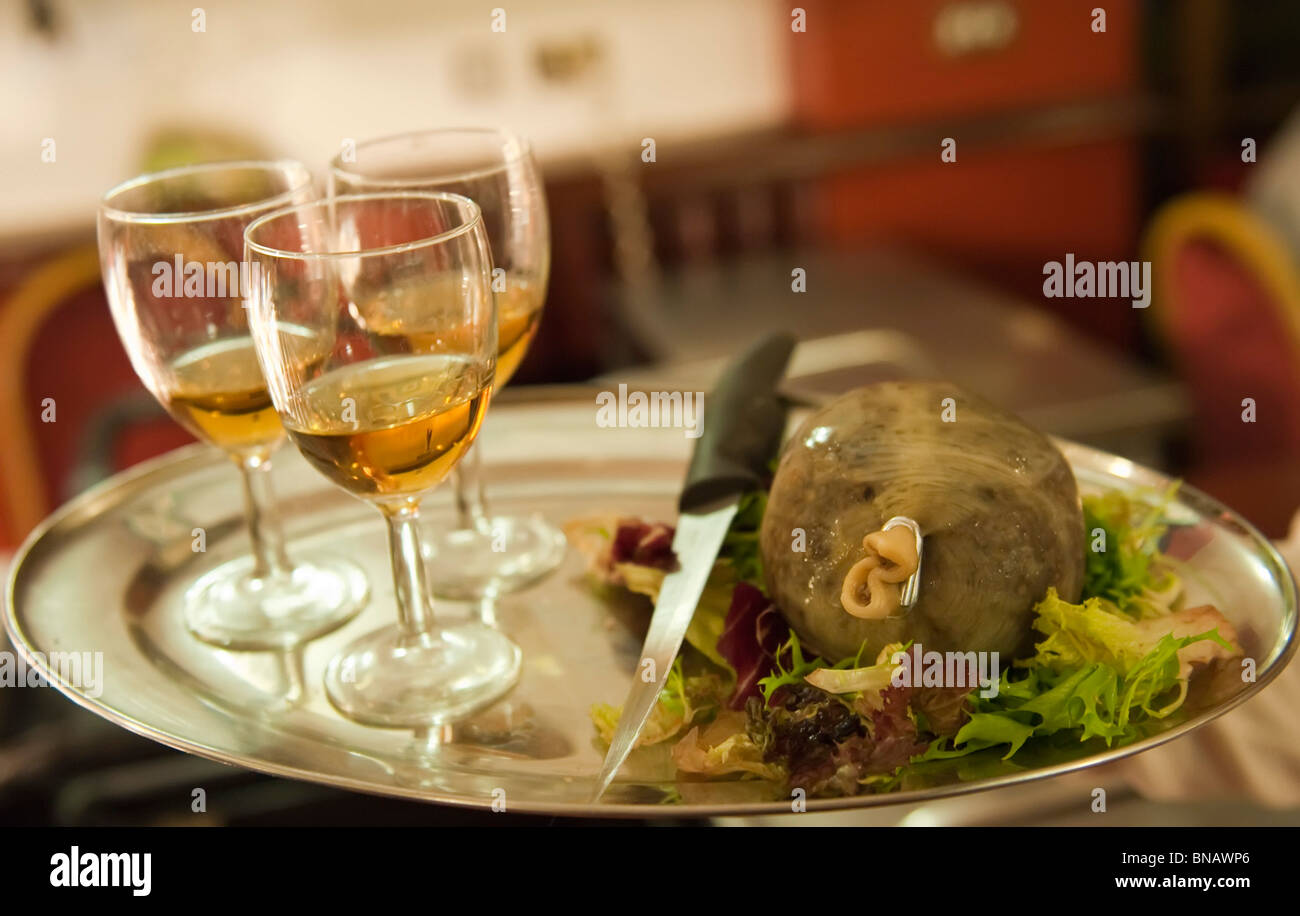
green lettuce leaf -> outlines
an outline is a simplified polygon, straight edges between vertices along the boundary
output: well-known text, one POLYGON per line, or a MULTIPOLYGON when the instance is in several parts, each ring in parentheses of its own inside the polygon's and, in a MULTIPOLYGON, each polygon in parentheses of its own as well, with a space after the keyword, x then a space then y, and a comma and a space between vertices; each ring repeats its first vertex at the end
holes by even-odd
POLYGON ((868 696, 876 695, 893 685, 894 674, 901 666, 893 661, 895 654, 906 651, 910 644, 892 643, 885 646, 879 654, 874 665, 860 666, 861 649, 857 658, 844 660, 838 665, 816 669, 805 675, 805 681, 829 693, 840 695, 857 694, 868 696))
MULTIPOLYGON (((766 706, 775 691, 783 686, 800 684, 815 672, 828 671, 845 671, 859 668, 862 650, 854 657, 845 658, 833 664, 819 657, 805 659, 800 641, 792 629, 788 638, 777 651, 775 669, 774 673, 759 680, 758 685, 766 706), (790 665, 788 669, 782 660, 788 657, 790 665)), ((825 678, 833 678, 833 675, 820 675, 825 678)))
POLYGON ((1154 616, 1168 610, 1181 589, 1177 576, 1161 562, 1159 543, 1167 529, 1165 515, 1177 492, 1178 482, 1174 482, 1166 491, 1148 502, 1117 491, 1083 498, 1083 509, 1086 540, 1084 598, 1102 598, 1128 614, 1140 617, 1154 616))
MULTIPOLYGON (((1180 612, 1169 617, 1169 622, 1148 620, 1138 623, 1116 612, 1099 598, 1090 598, 1077 605, 1061 600, 1054 588, 1049 588, 1047 596, 1035 608, 1034 627, 1046 637, 1037 644, 1035 656, 1016 662, 1018 667, 1036 668, 1041 667, 1059 671, 1094 663, 1105 663, 1124 676, 1130 676, 1138 665, 1154 665, 1153 659, 1165 660, 1163 654, 1156 653, 1175 624, 1186 612, 1180 612)), ((1229 651, 1236 650, 1213 629, 1189 638, 1193 641, 1210 638, 1229 651)), ((1176 649, 1172 672, 1178 677, 1176 649)))
MULTIPOLYGON (((687 728, 698 723, 711 721, 722 707, 729 693, 729 687, 724 678, 713 672, 691 675, 684 674, 682 659, 679 655, 671 669, 635 747, 652 745, 675 737, 687 728)), ((590 710, 590 717, 601 740, 606 744, 611 743, 623 707, 607 704, 594 704, 590 710)))
POLYGON ((1143 659, 1153 648, 1136 625, 1128 619, 1105 609, 1100 598, 1089 598, 1077 605, 1062 600, 1054 588, 1049 588, 1047 595, 1035 608, 1034 628, 1046 637, 1036 645, 1035 656, 1016 663, 1022 667, 1046 667, 1056 670, 1079 667, 1094 662, 1105 663, 1123 674, 1143 659))
POLYGON ((737 579, 750 583, 761 590, 765 589, 763 566, 759 544, 759 534, 768 499, 767 491, 752 491, 742 496, 735 516, 724 539, 719 556, 733 567, 737 579))
POLYGON ((1062 601, 1053 589, 1036 608, 1035 628, 1046 635, 1033 658, 1016 664, 1024 675, 1013 680, 1010 671, 1004 669, 996 697, 968 696, 973 709, 969 720, 951 740, 937 739, 917 761, 957 757, 995 746, 1008 745, 1004 760, 1013 756, 1029 739, 1077 730, 1080 742, 1099 737, 1108 744, 1140 737, 1143 727, 1178 710, 1186 696, 1187 680, 1180 672, 1179 649, 1204 640, 1211 640, 1231 651, 1233 647, 1214 630, 1178 638, 1169 633, 1148 637, 1146 629, 1112 611, 1097 597, 1076 605, 1062 601))
MULTIPOLYGON (((726 672, 735 680, 735 671, 717 649, 717 642, 725 628, 725 624, 736 582, 735 573, 729 564, 719 560, 712 569, 685 635, 685 641, 726 672)), ((622 576, 626 588, 656 601, 666 573, 657 568, 628 563, 615 565, 616 572, 622 576)))

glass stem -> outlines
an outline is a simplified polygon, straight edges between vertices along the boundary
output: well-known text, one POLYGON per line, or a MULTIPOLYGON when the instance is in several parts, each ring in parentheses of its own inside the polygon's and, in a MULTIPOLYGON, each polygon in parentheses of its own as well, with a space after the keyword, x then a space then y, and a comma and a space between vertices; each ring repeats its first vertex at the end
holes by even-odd
POLYGON ((279 658, 283 688, 283 700, 290 705, 296 703, 306 695, 306 682, 304 658, 301 647, 297 647, 279 654, 279 658))
POLYGON ((400 628, 404 637, 413 640, 435 633, 435 622, 432 601, 427 586, 425 566, 418 524, 418 504, 407 504, 395 508, 381 507, 389 525, 389 545, 400 628))
POLYGON ((485 534, 490 534, 490 522, 482 479, 480 453, 478 448, 472 445, 453 471, 455 498, 460 529, 473 529, 485 534))
POLYGON ((284 540, 270 478, 271 464, 268 457, 248 457, 237 460, 244 486, 246 514, 254 561, 253 577, 258 578, 288 576, 292 568, 285 551, 284 540))

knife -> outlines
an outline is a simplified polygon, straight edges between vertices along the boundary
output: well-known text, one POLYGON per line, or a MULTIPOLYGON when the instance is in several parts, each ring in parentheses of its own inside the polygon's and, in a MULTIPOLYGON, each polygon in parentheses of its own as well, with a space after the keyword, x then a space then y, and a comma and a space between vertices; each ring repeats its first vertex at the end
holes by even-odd
POLYGON ((759 340, 725 370, 705 404, 702 433, 694 449, 679 502, 679 516, 672 545, 680 568, 665 575, 629 693, 597 781, 593 802, 600 798, 635 745, 674 662, 742 495, 763 486, 768 463, 781 444, 786 416, 785 404, 776 392, 796 342, 789 334, 773 334, 759 340))

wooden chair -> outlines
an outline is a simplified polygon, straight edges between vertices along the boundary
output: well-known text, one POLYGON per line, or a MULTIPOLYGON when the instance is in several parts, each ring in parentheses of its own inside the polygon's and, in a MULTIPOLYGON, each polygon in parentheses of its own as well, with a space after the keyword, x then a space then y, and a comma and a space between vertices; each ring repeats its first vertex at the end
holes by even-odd
POLYGON ((190 440, 158 409, 149 414, 122 409, 147 397, 117 339, 100 285, 100 269, 97 248, 92 242, 62 252, 30 270, 0 306, 0 442, 0 544, 16 545, 56 504, 91 481, 84 469, 94 465, 98 476, 190 440), (54 396, 55 423, 42 423, 43 400, 54 396), (113 430, 105 434, 104 421, 116 417, 113 430), (87 455, 88 444, 107 455, 87 455))
POLYGON ((49 485, 44 474, 30 418, 40 419, 40 403, 32 401, 27 382, 27 357, 38 330, 54 310, 71 295, 100 282, 100 270, 96 245, 85 245, 59 255, 33 270, 18 286, 0 311, 0 434, 8 446, 0 454, 0 488, 2 492, 6 527, 12 536, 22 537, 47 514, 49 485))
POLYGON ((1300 278, 1296 266, 1296 255, 1269 225, 1234 197, 1222 193, 1198 192, 1177 198, 1160 209, 1152 219, 1144 240, 1144 255, 1152 264, 1153 301, 1148 317, 1187 384, 1196 412, 1192 457, 1199 463, 1218 463, 1285 454, 1300 456, 1300 278), (1254 422, 1246 422, 1251 407, 1253 401, 1254 422))

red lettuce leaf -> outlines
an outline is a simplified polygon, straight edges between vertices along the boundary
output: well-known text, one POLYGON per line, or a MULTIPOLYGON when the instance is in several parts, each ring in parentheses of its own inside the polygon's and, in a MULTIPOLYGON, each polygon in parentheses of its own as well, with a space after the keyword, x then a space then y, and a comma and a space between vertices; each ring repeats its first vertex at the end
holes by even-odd
POLYGON ((635 519, 620 519, 611 542, 608 564, 631 563, 671 571, 677 568, 677 559, 672 549, 675 528, 661 523, 650 523, 635 519))
POLYGON ((758 588, 745 582, 739 582, 734 589, 723 632, 718 640, 717 649, 737 673, 737 683, 728 704, 731 709, 742 710, 749 698, 759 696, 758 681, 772 672, 775 662, 776 654, 789 636, 788 626, 772 601, 758 588))

